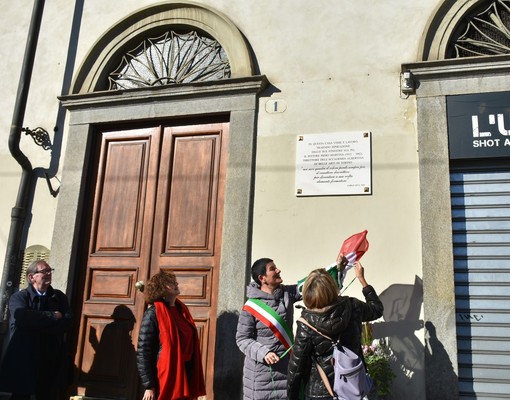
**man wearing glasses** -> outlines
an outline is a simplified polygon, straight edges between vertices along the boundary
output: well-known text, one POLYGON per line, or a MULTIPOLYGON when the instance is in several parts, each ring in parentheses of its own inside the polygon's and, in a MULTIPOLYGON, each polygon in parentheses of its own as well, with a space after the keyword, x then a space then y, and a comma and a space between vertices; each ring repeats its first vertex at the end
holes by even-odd
POLYGON ((63 374, 63 362, 66 354, 64 341, 65 333, 70 325, 71 319, 68 300, 65 294, 51 286, 53 268, 44 260, 37 260, 30 264, 27 269, 26 276, 28 284, 27 288, 20 290, 12 295, 9 300, 10 322, 10 340, 0 370, 0 391, 11 393, 11 400, 19 400, 30 399, 33 394, 37 400, 56 400, 61 387, 59 382, 63 374))

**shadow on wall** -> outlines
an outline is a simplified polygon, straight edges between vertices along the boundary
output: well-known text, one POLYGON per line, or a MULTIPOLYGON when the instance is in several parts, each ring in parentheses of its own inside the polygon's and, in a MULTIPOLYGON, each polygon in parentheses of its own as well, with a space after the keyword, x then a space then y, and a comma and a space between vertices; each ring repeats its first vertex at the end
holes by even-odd
POLYGON ((111 317, 113 321, 105 326, 102 332, 97 332, 94 326, 90 326, 89 342, 95 354, 90 369, 87 373, 82 372, 80 378, 85 390, 87 396, 96 396, 101 397, 106 395, 114 397, 118 395, 117 386, 123 386, 127 384, 126 380, 130 380, 134 377, 126 377, 124 371, 131 371, 130 367, 136 363, 136 351, 132 341, 132 333, 135 323, 135 318, 132 312, 127 306, 120 305, 115 308, 111 317), (100 384, 104 382, 111 382, 111 386, 100 384), (111 393, 106 392, 111 389, 111 393), (98 388, 95 384, 99 383, 98 388))
POLYGON ((431 378, 431 381, 435 383, 438 387, 449 388, 450 390, 446 391, 448 394, 448 398, 455 398, 458 388, 451 388, 452 382, 458 380, 458 376, 456 375, 452 364, 448 354, 442 344, 438 339, 436 333, 436 329, 433 323, 429 321, 425 322, 426 336, 425 359, 427 364, 428 359, 434 358, 435 365, 440 364, 442 368, 432 368, 430 372, 428 373, 431 378))
POLYGON ((421 330, 424 326, 423 320, 419 319, 421 307, 423 302, 423 281, 416 275, 414 285, 396 284, 390 286, 380 294, 380 298, 384 305, 383 323, 374 323, 373 338, 388 338, 388 343, 393 353, 392 368, 396 376, 392 386, 392 399, 402 399, 411 398, 415 400, 422 400, 426 399, 424 362, 426 357, 441 357, 443 367, 440 372, 441 377, 438 376, 437 385, 444 381, 451 385, 454 372, 451 362, 443 346, 436 336, 434 326, 429 321, 425 325, 428 332, 428 336, 425 349, 422 343, 415 334, 416 331, 421 330))
POLYGON ((214 395, 216 399, 237 399, 242 397, 243 353, 238 349, 235 338, 239 316, 238 312, 224 312, 218 317, 217 324, 214 375, 214 395))
MULTIPOLYGON (((112 316, 113 321, 105 326, 101 334, 91 325, 90 344, 95 354, 89 372, 78 371, 80 386, 84 387, 87 398, 124 398, 115 388, 127 384, 125 380, 134 378, 130 376, 126 377, 124 371, 129 370, 128 365, 136 363, 136 351, 132 343, 131 333, 135 322, 134 315, 128 307, 121 305, 116 307, 112 316), (110 386, 101 383, 111 382, 110 386)), ((237 312, 227 312, 220 315, 217 321, 217 332, 214 381, 214 396, 218 399, 237 399, 242 397, 242 387, 243 355, 236 345, 235 338, 239 316, 237 312)), ((132 398, 141 398, 141 394, 132 398)), ((76 388, 71 388, 75 394, 76 388)))

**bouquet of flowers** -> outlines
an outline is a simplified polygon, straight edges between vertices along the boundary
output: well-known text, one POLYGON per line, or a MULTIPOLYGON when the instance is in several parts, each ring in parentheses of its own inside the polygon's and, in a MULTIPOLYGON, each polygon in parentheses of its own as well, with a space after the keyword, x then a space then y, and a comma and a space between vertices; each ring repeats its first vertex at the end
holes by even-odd
POLYGON ((373 326, 369 323, 363 323, 362 340, 362 347, 368 373, 373 380, 377 396, 384 397, 391 393, 391 384, 395 376, 390 366, 390 361, 391 353, 384 339, 379 339, 373 340, 373 326))

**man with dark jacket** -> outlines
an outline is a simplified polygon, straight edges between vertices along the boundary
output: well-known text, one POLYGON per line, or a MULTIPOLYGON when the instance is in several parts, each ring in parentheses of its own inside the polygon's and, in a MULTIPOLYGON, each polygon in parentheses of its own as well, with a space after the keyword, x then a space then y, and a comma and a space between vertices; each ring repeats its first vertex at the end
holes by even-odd
POLYGON ((44 260, 37 260, 30 264, 26 271, 27 288, 14 293, 9 299, 10 323, 10 340, 0 370, 0 391, 12 393, 11 400, 29 400, 31 395, 35 395, 37 400, 54 400, 58 399, 59 386, 65 354, 65 333, 70 325, 71 319, 68 300, 65 294, 51 286, 53 268, 44 260))

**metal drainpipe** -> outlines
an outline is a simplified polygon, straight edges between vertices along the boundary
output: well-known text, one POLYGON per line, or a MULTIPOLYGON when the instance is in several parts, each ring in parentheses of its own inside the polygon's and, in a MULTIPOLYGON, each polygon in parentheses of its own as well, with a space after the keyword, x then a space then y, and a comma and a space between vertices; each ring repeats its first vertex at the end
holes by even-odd
POLYGON ((34 4, 20 77, 9 138, 9 148, 12 155, 22 168, 22 174, 16 202, 11 213, 11 222, 0 289, 0 353, 3 347, 3 343, 8 327, 8 302, 10 297, 19 281, 21 270, 21 246, 30 197, 33 174, 32 164, 19 147, 27 100, 39 34, 45 0, 34 0, 34 4))

